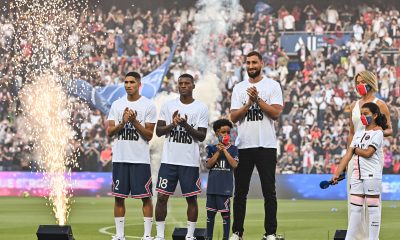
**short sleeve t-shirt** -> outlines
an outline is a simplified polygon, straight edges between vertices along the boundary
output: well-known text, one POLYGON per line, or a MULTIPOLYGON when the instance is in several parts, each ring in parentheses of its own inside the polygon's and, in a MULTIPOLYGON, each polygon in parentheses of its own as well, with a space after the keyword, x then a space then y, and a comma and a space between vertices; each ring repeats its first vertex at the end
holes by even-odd
MULTIPOLYGON (((277 148, 277 140, 274 125, 274 121, 265 114, 255 102, 250 108, 243 119, 237 123, 238 127, 238 136, 236 140, 235 145, 240 149, 263 147, 264 148, 277 148)), ((248 80, 243 81, 236 85, 233 90, 232 97, 231 110, 239 109, 246 104, 249 98, 246 91, 246 90, 254 85, 259 93, 259 97, 269 105, 277 104, 283 106, 282 90, 278 82, 264 76, 262 80, 255 84, 250 83, 248 80)))
MULTIPOLYGON (((112 162, 135 163, 139 163, 150 164, 150 157, 149 142, 142 137, 134 127, 132 123, 129 122, 125 124, 123 129, 117 133, 117 137, 114 139, 112 147, 112 162)), ((155 104, 150 100, 143 96, 142 96, 136 101, 128 101, 126 97, 116 100, 112 105, 109 113, 108 120, 112 120, 115 121, 115 126, 121 123, 123 118, 123 114, 126 107, 136 112, 137 116, 136 118, 143 127, 147 123, 156 123, 157 116, 155 104)))
POLYGON ((376 150, 370 158, 366 158, 356 155, 354 161, 354 167, 352 177, 354 179, 382 179, 382 159, 381 161, 382 154, 380 154, 383 143, 384 136, 383 131, 379 130, 370 130, 368 131, 364 130, 362 131, 358 131, 354 136, 350 146, 354 148, 356 147, 362 149, 367 149, 372 146, 376 150))
MULTIPOLYGON (((223 153, 221 153, 214 167, 210 169, 208 177, 207 188, 207 194, 212 194, 221 195, 232 196, 233 188, 233 169, 230 165, 228 161, 223 153)), ((226 149, 232 157, 238 162, 238 150, 236 146, 231 145, 226 149)), ((207 159, 210 159, 218 150, 216 145, 210 145, 206 147, 207 153, 207 159)))
MULTIPOLYGON (((162 163, 185 166, 199 167, 200 163, 199 141, 193 138, 189 132, 183 127, 178 125, 173 129, 171 131, 165 138, 161 162, 162 163)), ((165 103, 161 108, 159 120, 165 121, 167 126, 172 123, 172 121, 174 112, 178 110, 179 117, 187 118, 187 123, 195 129, 202 128, 208 128, 208 119, 209 115, 207 106, 199 100, 195 100, 190 104, 183 104, 179 98, 165 103)))

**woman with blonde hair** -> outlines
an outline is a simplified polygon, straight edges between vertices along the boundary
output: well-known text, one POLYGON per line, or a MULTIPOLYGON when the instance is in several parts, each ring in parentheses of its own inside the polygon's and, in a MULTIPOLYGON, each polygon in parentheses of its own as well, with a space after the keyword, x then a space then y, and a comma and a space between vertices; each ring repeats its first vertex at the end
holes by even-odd
MULTIPOLYGON (((384 136, 387 137, 392 135, 392 127, 390 117, 390 112, 387 104, 383 101, 375 97, 375 93, 379 92, 377 78, 375 74, 369 71, 365 70, 356 74, 354 78, 354 83, 356 87, 357 92, 362 98, 351 104, 350 119, 350 130, 347 143, 349 144, 352 142, 354 134, 358 132, 365 130, 365 126, 362 123, 360 117, 361 117, 361 113, 360 109, 363 104, 370 102, 377 104, 379 108, 381 113, 385 115, 388 123, 388 128, 383 131, 384 136)), ((363 227, 359 229, 359 232, 354 240, 363 240, 368 239, 368 221, 365 209, 362 214, 363 222, 363 227)), ((351 179, 352 174, 354 165, 353 159, 351 159, 348 165, 347 175, 347 179, 351 179)), ((349 185, 350 181, 347 181, 348 197, 348 220, 351 214, 350 208, 351 200, 350 202, 349 185)), ((380 154, 382 154, 382 149, 380 149, 380 154)))

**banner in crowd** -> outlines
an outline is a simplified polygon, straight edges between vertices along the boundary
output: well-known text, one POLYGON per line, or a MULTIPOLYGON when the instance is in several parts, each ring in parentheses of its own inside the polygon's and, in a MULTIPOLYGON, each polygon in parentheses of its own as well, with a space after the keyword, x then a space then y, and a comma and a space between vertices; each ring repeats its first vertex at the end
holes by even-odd
POLYGON ((286 32, 281 34, 280 40, 280 44, 287 54, 296 54, 300 49, 302 45, 306 46, 309 51, 312 51, 326 47, 329 45, 333 45, 342 46, 352 39, 353 33, 347 32, 338 32, 329 34, 317 35, 305 33, 300 33, 286 32))
MULTIPOLYGON (((103 114, 108 115, 111 105, 114 101, 120 98, 126 94, 123 83, 110 85, 103 87, 94 87, 89 83, 84 80, 78 79, 73 82, 71 86, 67 87, 70 94, 77 97, 81 99, 87 103, 92 107, 99 109, 103 114)), ((157 93, 161 87, 164 78, 168 70, 176 49, 176 47, 179 41, 176 41, 173 46, 171 51, 166 61, 160 66, 155 70, 141 79, 141 85, 140 94, 150 99, 154 97, 157 93)))
MULTIPOLYGON (((307 199, 330 200, 343 200, 347 199, 346 184, 346 180, 344 180, 337 185, 331 186, 327 189, 320 189, 319 184, 321 181, 330 179, 332 175, 324 174, 282 174, 276 176, 277 190, 277 195, 279 199, 307 199)), ((26 196, 28 192, 30 196, 47 196, 48 190, 41 173, 19 172, 0 172, 0 196, 26 196)), ((74 172, 72 175, 72 184, 74 196, 110 196, 112 177, 111 172, 103 172, 99 173, 89 172, 74 172)), ((383 175, 382 184, 382 200, 400 200, 400 175, 383 175)), ((258 175, 254 174, 252 178, 249 194, 249 198, 262 198, 260 181, 258 175)), ((200 174, 202 190, 202 196, 205 196, 207 185, 207 173, 200 174)), ((176 196, 180 195, 180 188, 177 188, 176 196)))
POLYGON ((266 3, 266 1, 258 1, 255 5, 254 10, 256 15, 258 16, 258 14, 266 14, 270 13, 273 9, 272 8, 269 4, 266 3))

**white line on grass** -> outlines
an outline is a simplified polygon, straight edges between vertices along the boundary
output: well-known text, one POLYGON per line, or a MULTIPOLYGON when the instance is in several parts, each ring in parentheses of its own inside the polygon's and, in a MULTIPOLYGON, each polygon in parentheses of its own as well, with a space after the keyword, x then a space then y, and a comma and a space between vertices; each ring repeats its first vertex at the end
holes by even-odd
MULTIPOLYGON (((111 226, 109 226, 99 229, 99 232, 106 235, 114 235, 114 233, 109 232, 109 229, 115 229, 115 225, 111 226)), ((131 224, 125 224, 125 226, 141 226, 144 224, 142 223, 135 223, 131 224)), ((125 238, 137 239, 141 239, 143 237, 133 236, 126 235, 125 238)), ((175 222, 166 222, 169 224, 180 224, 180 225, 184 223, 185 222, 177 221, 175 222)))
MULTIPOLYGON (((109 229, 115 229, 115 225, 111 226, 109 226, 99 229, 99 231, 101 234, 110 235, 110 236, 114 234, 114 233, 109 232, 109 229)), ((184 226, 185 223, 182 221, 166 221, 166 224, 176 224, 180 226, 184 226)), ((144 224, 142 223, 134 223, 130 224, 125 224, 125 226, 141 226, 144 224)), ((141 239, 143 237, 125 235, 125 238, 137 239, 141 239)), ((262 222, 265 220, 249 219, 251 220, 246 220, 246 222, 262 222)), ((197 223, 203 223, 206 221, 197 221, 197 223)))

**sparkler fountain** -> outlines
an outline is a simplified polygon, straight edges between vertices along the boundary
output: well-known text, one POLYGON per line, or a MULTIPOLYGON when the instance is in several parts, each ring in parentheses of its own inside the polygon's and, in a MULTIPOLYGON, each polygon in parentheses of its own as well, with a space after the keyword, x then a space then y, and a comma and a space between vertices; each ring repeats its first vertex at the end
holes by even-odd
POLYGON ((25 127, 34 143, 31 150, 36 152, 39 157, 39 169, 43 174, 43 178, 49 189, 47 198, 55 216, 56 222, 60 227, 67 223, 69 214, 72 194, 71 181, 71 168, 76 166, 75 157, 66 153, 70 143, 74 140, 70 119, 72 108, 71 99, 67 97, 65 91, 68 81, 72 80, 75 69, 84 67, 78 54, 79 38, 75 42, 73 36, 85 35, 84 28, 79 25, 79 17, 87 11, 87 2, 80 0, 15 0, 8 5, 15 21, 15 36, 11 51, 12 62, 17 72, 24 73, 22 77, 25 81, 20 85, 19 98, 21 105, 22 115, 25 121, 25 127))

